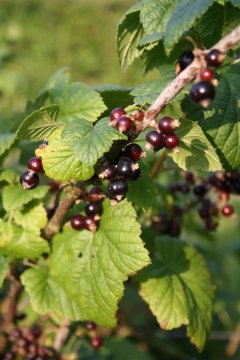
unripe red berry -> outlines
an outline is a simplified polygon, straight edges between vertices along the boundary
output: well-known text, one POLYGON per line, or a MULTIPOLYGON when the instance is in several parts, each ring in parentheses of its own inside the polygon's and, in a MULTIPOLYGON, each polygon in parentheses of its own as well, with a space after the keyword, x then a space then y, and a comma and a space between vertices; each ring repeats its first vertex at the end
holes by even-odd
POLYGON ((180 140, 178 136, 174 134, 168 134, 170 135, 166 135, 164 139, 164 144, 167 149, 173 149, 177 147, 178 147, 180 140))
POLYGON ((200 73, 200 79, 203 81, 211 81, 214 77, 214 73, 211 69, 207 68, 203 69, 202 69, 200 73))
POLYGON ((126 114, 125 110, 121 108, 117 108, 113 110, 112 110, 110 114, 110 119, 113 121, 115 121, 126 114))
POLYGON ((226 204, 222 209, 221 211, 223 216, 227 216, 225 217, 231 216, 234 212, 234 207, 230 204, 226 204))

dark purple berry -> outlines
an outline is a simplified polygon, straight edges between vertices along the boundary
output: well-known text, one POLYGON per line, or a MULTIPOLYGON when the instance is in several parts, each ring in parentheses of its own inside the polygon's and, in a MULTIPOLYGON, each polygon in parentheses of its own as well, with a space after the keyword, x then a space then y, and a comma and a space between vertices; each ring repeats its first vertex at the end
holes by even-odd
POLYGON ((207 68, 203 69, 202 69, 200 73, 200 79, 203 81, 211 81, 214 77, 214 73, 211 69, 207 68))
POLYGON ((191 64, 194 59, 194 55, 192 51, 190 50, 185 50, 180 56, 178 61, 180 68, 181 72, 183 70, 191 64))
POLYGON ((118 175, 124 178, 124 179, 128 179, 132 177, 133 176, 136 169, 135 168, 136 165, 134 163, 132 159, 128 158, 121 158, 118 163, 117 166, 117 171, 118 175))
POLYGON ((204 107, 206 107, 208 106, 210 101, 214 99, 215 95, 215 89, 213 85, 210 82, 206 81, 202 81, 193 85, 190 91, 191 99, 197 103, 198 103, 204 107))
POLYGON ((128 190, 128 185, 126 181, 122 179, 118 180, 111 180, 108 185, 108 192, 110 196, 114 198, 118 196, 125 196, 128 190))
POLYGON ((131 143, 133 144, 128 144, 124 150, 124 155, 130 158, 134 161, 138 161, 144 154, 140 145, 139 145, 135 143, 131 143))
POLYGON ((167 116, 162 118, 161 118, 158 124, 158 127, 160 131, 164 134, 169 134, 173 133, 174 129, 178 126, 178 122, 172 118, 167 116))
POLYGON ((185 183, 180 184, 180 191, 183 193, 188 193, 190 190, 189 185, 186 181, 185 183))
POLYGON ((224 60, 224 54, 218 50, 216 49, 212 49, 214 50, 209 51, 207 55, 206 56, 206 60, 209 66, 215 67, 219 67, 222 63, 224 60))
POLYGON ((145 115, 143 111, 139 109, 137 109, 133 111, 131 115, 134 119, 135 121, 140 122, 143 120, 145 115))
POLYGON ((197 185, 193 188, 193 192, 196 196, 200 197, 204 196, 207 192, 207 190, 208 190, 206 186, 202 184, 198 185, 197 185))
POLYGON ((28 162, 28 166, 27 164, 29 170, 31 170, 37 173, 39 172, 43 172, 44 170, 43 171, 42 161, 40 157, 35 157, 31 158, 28 162))
POLYGON ((88 321, 85 326, 88 331, 91 331, 96 329, 96 324, 94 322, 90 321, 88 321))
POLYGON ((234 208, 231 204, 228 204, 224 205, 224 206, 221 211, 223 216, 227 217, 232 215, 234 212, 234 208))
POLYGON ((180 140, 178 136, 174 134, 168 134, 170 135, 166 135, 164 139, 164 144, 167 149, 172 149, 176 148, 179 144, 180 140))
POLYGON ((99 202, 91 202, 87 204, 86 204, 85 208, 85 212, 88 216, 97 215, 101 215, 103 210, 102 204, 99 202))
POLYGON ((81 230, 85 228, 85 217, 81 215, 74 215, 71 219, 71 225, 73 229, 77 230, 81 230))
POLYGON ((102 339, 99 337, 97 336, 93 338, 90 340, 90 343, 93 348, 98 349, 102 347, 103 343, 102 339))
POLYGON ((112 110, 110 114, 110 119, 113 121, 115 121, 121 117, 126 114, 125 110, 121 108, 117 108, 113 110, 112 110))
POLYGON ((114 165, 110 164, 104 164, 101 169, 101 173, 99 174, 99 178, 104 179, 110 180, 111 179, 114 177, 117 171, 114 165))
POLYGON ((97 224, 93 217, 91 216, 89 216, 85 218, 84 225, 85 229, 89 230, 90 231, 95 232, 97 228, 97 224))
POLYGON ((126 116, 122 116, 124 117, 119 118, 116 123, 116 127, 118 131, 122 133, 127 134, 132 130, 135 129, 135 125, 133 121, 128 117, 126 116))
POLYGON ((20 179, 20 183, 24 189, 28 190, 33 189, 37 187, 39 183, 39 177, 36 173, 32 173, 32 172, 28 170, 21 174, 20 179))
POLYGON ((154 151, 160 150, 164 145, 164 140, 163 135, 156 131, 150 131, 146 136, 147 145, 146 147, 147 149, 152 147, 154 151))
POLYGON ((133 175, 130 180, 133 181, 137 180, 142 174, 142 172, 140 168, 136 169, 138 170, 135 170, 133 175))
POLYGON ((187 181, 191 183, 192 181, 193 183, 194 177, 194 176, 192 172, 186 172, 184 175, 184 176, 186 180, 187 181))
POLYGON ((35 338, 39 338, 41 336, 42 332, 41 328, 37 325, 35 325, 31 328, 31 332, 34 337, 35 338))
POLYGON ((100 187, 94 186, 96 187, 91 188, 89 192, 88 191, 88 196, 89 200, 93 202, 97 202, 101 201, 104 197, 104 195, 100 187))

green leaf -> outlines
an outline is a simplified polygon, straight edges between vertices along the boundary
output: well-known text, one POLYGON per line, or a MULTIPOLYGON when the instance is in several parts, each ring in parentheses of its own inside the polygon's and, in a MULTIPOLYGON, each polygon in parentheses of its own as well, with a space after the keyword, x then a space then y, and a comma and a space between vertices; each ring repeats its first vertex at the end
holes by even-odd
POLYGON ((40 235, 40 229, 43 229, 46 225, 48 220, 46 211, 42 203, 31 202, 31 203, 26 206, 21 212, 17 212, 14 216, 14 219, 15 223, 23 227, 24 229, 29 230, 39 235, 40 235))
MULTIPOLYGON (((153 357, 148 353, 143 351, 139 348, 138 347, 135 342, 119 337, 116 336, 112 336, 104 342, 104 346, 108 353, 109 351, 110 353, 110 359, 119 360, 126 360, 126 353, 127 355, 128 359, 135 360, 153 360, 153 357)), ((101 360, 107 360, 108 356, 104 357, 101 357, 101 360)))
POLYGON ((67 141, 61 138, 62 129, 58 129, 49 139, 48 145, 44 149, 42 153, 42 157, 43 167, 47 176, 55 180, 67 181, 72 179, 81 180, 86 180, 92 177, 94 173, 93 167, 89 167, 81 162, 76 157, 73 151, 70 147, 67 141))
POLYGON ((139 42, 144 34, 142 26, 140 22, 140 18, 138 8, 135 8, 135 11, 127 13, 124 17, 119 24, 117 34, 117 47, 120 63, 122 70, 126 70, 133 62, 136 58, 140 57, 144 50, 139 50, 137 47, 139 42))
POLYGON ((220 78, 219 84, 216 90, 216 95, 215 99, 205 111, 199 106, 194 104, 190 99, 186 99, 182 105, 182 109, 190 119, 199 121, 199 124, 210 141, 217 150, 219 157, 225 168, 234 169, 240 167, 240 142, 239 138, 240 128, 240 109, 239 105, 240 83, 240 64, 235 64, 228 69, 220 78))
POLYGON ((10 148, 13 144, 15 140, 16 136, 16 134, 10 133, 6 133, 4 134, 0 134, 0 156, 4 154, 4 152, 10 148))
POLYGON ((139 43, 139 47, 148 45, 153 43, 158 42, 163 38, 164 34, 163 32, 157 32, 155 33, 155 32, 149 35, 144 36, 140 41, 139 43))
POLYGON ((0 181, 5 181, 10 184, 14 182, 17 178, 17 176, 16 172, 12 169, 5 169, 7 170, 3 170, 0 174, 0 181))
POLYGON ((162 329, 171 330, 179 327, 183 325, 187 325, 187 334, 190 338, 192 343, 196 345, 201 350, 205 343, 211 326, 212 312, 212 303, 214 290, 204 259, 193 247, 182 241, 168 237, 163 237, 156 240, 156 246, 157 250, 153 263, 140 274, 137 277, 140 282, 140 293, 143 298, 149 305, 151 310, 156 317, 162 329))
POLYGON ((229 0, 233 5, 240 8, 240 0, 229 0))
POLYGON ((17 137, 22 140, 38 141, 45 140, 52 134, 54 130, 60 126, 56 121, 58 115, 59 109, 59 105, 50 105, 37 110, 32 113, 24 119, 17 132, 17 137))
POLYGON ((170 152, 170 155, 177 164, 181 168, 185 170, 196 169, 205 172, 215 171, 222 170, 222 166, 220 162, 217 154, 215 150, 205 135, 201 128, 198 124, 185 119, 181 121, 181 126, 175 130, 175 134, 179 136, 180 140, 179 152, 170 152))
POLYGON ((99 93, 94 90, 90 88, 86 85, 78 82, 69 83, 65 78, 64 82, 60 77, 60 80, 56 82, 54 87, 51 92, 51 102, 56 103, 60 106, 59 118, 61 122, 66 123, 72 120, 83 118, 92 121, 96 121, 98 117, 102 114, 106 107, 99 93))
POLYGON ((30 190, 24 190, 20 184, 16 184, 18 185, 11 185, 7 186, 4 188, 2 198, 3 196, 3 206, 5 210, 10 212, 18 210, 24 205, 28 203, 34 199, 41 199, 45 197, 49 190, 49 186, 38 186, 37 188, 30 190))
MULTIPOLYGON (((103 100, 109 111, 118 107, 124 108, 128 106, 133 103, 133 98, 130 94, 132 87, 127 87, 116 85, 104 85, 102 86, 98 86, 93 88, 100 93, 103 100)), ((106 117, 110 113, 105 111, 104 116, 106 112, 106 117)))
POLYGON ((64 127, 62 134, 62 138, 67 141, 74 153, 76 158, 82 162, 90 166, 94 165, 97 161, 105 152, 109 151, 112 145, 114 140, 128 139, 127 137, 116 130, 113 126, 109 126, 109 118, 104 118, 98 121, 94 127, 89 121, 82 119, 72 121, 64 127))
POLYGON ((10 223, 7 223, 0 219, 0 253, 8 256, 12 258, 28 258, 33 259, 38 258, 41 254, 49 252, 49 246, 47 242, 42 238, 35 233, 17 226, 10 223))
POLYGON ((9 266, 9 262, 10 262, 8 258, 1 255, 0 256, 0 288, 2 287, 3 283, 4 280, 9 266))
POLYGON ((129 275, 133 274, 149 263, 148 254, 140 238, 140 227, 136 220, 136 213, 130 204, 124 201, 113 207, 105 199, 103 212, 98 231, 94 233, 87 231, 77 232, 70 228, 65 228, 63 233, 56 235, 53 240, 53 249, 50 258, 50 271, 36 269, 26 271, 21 278, 30 296, 34 310, 41 313, 55 311, 58 315, 75 320, 92 320, 99 324, 110 327, 115 326, 116 322, 115 316, 118 302, 123 294, 123 283, 129 275))
POLYGON ((167 25, 164 39, 164 43, 167 53, 169 54, 173 48, 173 47, 183 34, 183 32, 190 28, 194 23, 196 19, 202 16, 212 4, 215 0, 194 0, 196 1, 188 0, 181 0, 178 4, 169 21, 167 25))

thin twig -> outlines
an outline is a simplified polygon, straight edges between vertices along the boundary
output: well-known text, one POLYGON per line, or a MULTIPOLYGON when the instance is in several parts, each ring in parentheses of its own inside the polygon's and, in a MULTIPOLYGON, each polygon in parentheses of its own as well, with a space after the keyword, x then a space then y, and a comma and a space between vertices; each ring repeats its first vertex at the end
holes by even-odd
POLYGON ((166 149, 157 160, 153 166, 151 170, 151 176, 152 178, 156 177, 164 162, 168 155, 168 151, 166 149))
POLYGON ((62 323, 57 332, 53 347, 54 347, 55 350, 58 351, 61 349, 64 343, 67 338, 69 331, 69 329, 70 321, 66 319, 65 318, 62 322, 62 323))

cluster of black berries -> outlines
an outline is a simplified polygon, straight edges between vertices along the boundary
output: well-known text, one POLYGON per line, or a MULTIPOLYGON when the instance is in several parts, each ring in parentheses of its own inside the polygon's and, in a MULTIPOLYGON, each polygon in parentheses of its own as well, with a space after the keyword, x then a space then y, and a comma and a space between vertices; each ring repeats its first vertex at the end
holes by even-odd
POLYGON ((232 172, 219 172, 212 175, 206 180, 199 178, 197 180, 191 172, 184 173, 185 182, 171 184, 169 188, 170 192, 176 196, 178 194, 189 194, 191 199, 187 198, 185 207, 174 204, 170 212, 170 214, 163 212, 153 217, 153 221, 152 222, 155 228, 161 232, 161 234, 167 234, 171 236, 176 236, 180 234, 183 215, 193 208, 198 208, 198 213, 201 219, 203 220, 206 230, 213 231, 218 227, 219 213, 226 217, 231 216, 234 212, 234 207, 228 203, 231 194, 240 194, 240 172, 236 171, 232 172))
POLYGON ((20 328, 16 328, 11 332, 10 337, 10 341, 12 342, 12 346, 11 351, 8 351, 5 355, 4 360, 11 360, 16 359, 19 357, 23 358, 27 360, 38 360, 59 359, 59 356, 53 348, 46 347, 39 342, 40 338, 42 334, 41 329, 37 326, 35 326, 30 329, 25 328, 21 329, 20 328))
POLYGON ((101 337, 96 335, 96 324, 90 321, 88 321, 85 325, 85 327, 88 332, 90 336, 90 346, 91 344, 92 348, 97 349, 101 348, 103 345, 103 341, 101 337))
POLYGON ((40 157, 34 157, 29 160, 27 165, 28 169, 28 170, 21 174, 20 179, 19 179, 21 184, 24 189, 28 190, 33 189, 37 187, 39 183, 39 178, 38 173, 44 172, 42 164, 42 161, 40 157))
POLYGON ((85 229, 93 232, 97 230, 98 222, 99 224, 100 217, 103 211, 102 202, 104 195, 99 187, 93 187, 90 191, 84 194, 83 199, 83 200, 87 202, 84 209, 85 211, 86 216, 80 214, 74 215, 71 219, 71 225, 73 229, 77 230, 81 230, 85 229))
POLYGON ((174 129, 178 127, 179 125, 179 121, 170 117, 166 116, 166 117, 161 118, 158 124, 158 130, 150 131, 146 136, 146 142, 147 140, 146 149, 148 150, 152 148, 155 152, 165 147, 166 148, 168 149, 177 151, 180 140, 178 136, 174 133, 174 129))
POLYGON ((115 126, 118 131, 128 136, 128 139, 131 140, 135 138, 137 134, 137 128, 139 123, 141 123, 144 118, 145 114, 144 113, 141 109, 135 109, 131 114, 127 114, 125 110, 121 108, 117 108, 113 110, 112 110, 110 114, 110 118, 111 120, 110 125, 111 125, 115 126))

